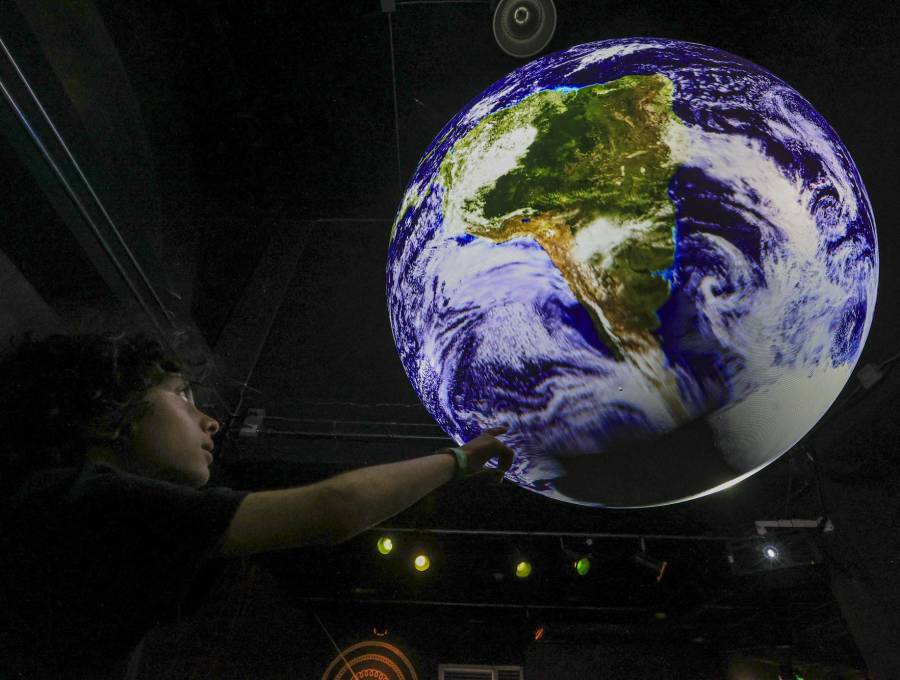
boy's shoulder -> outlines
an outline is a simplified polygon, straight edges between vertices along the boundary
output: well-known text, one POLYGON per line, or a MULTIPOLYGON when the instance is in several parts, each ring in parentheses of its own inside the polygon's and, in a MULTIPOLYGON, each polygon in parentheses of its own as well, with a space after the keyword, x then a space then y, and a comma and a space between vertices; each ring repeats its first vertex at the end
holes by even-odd
POLYGON ((196 490, 166 482, 120 471, 106 464, 89 461, 78 467, 41 468, 30 473, 2 503, 2 516, 20 521, 39 520, 46 522, 55 517, 52 523, 88 520, 107 515, 110 509, 117 509, 116 516, 123 521, 133 518, 133 512, 148 506, 155 506, 161 510, 189 502, 191 494, 197 494, 196 490))
POLYGON ((87 462, 81 466, 55 467, 46 467, 33 470, 22 479, 7 497, 7 504, 11 506, 18 506, 36 500, 49 500, 55 496, 63 499, 71 489, 99 478, 114 479, 115 469, 105 464, 99 463, 87 462))

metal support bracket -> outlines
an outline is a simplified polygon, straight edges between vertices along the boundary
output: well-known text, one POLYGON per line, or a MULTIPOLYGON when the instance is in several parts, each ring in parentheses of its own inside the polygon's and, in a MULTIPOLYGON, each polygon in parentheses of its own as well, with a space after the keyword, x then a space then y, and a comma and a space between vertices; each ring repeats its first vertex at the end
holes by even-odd
POLYGON ((258 437, 261 428, 265 417, 265 409, 248 409, 248 413, 244 419, 239 432, 239 437, 243 438, 254 437, 258 437))
MULTIPOLYGON (((820 517, 815 520, 791 519, 785 520, 763 521, 756 521, 755 524, 757 532, 761 537, 767 534, 767 528, 818 528, 825 518, 820 517)), ((824 525, 823 532, 832 532, 834 528, 829 518, 824 525)))

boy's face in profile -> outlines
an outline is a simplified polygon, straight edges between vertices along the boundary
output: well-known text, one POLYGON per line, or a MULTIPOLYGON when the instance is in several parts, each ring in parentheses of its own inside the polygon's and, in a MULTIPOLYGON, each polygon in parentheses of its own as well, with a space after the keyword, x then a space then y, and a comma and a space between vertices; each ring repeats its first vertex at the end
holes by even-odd
POLYGON ((213 448, 212 437, 221 427, 217 421, 196 408, 190 387, 180 374, 170 373, 160 384, 147 391, 145 399, 152 405, 152 410, 132 426, 134 459, 122 462, 110 449, 93 448, 88 454, 88 458, 108 463, 119 470, 198 488, 209 481, 209 468, 214 456, 205 448, 213 448))

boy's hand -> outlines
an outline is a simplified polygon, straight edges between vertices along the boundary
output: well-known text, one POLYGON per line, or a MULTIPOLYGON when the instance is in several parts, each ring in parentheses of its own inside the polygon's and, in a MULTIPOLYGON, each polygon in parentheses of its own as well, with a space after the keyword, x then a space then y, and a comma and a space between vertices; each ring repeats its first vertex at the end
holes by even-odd
POLYGON ((467 454, 467 468, 475 474, 484 474, 495 478, 501 483, 505 473, 511 467, 514 457, 514 452, 495 437, 506 432, 508 428, 504 426, 487 429, 481 435, 460 447, 467 454), (498 469, 478 470, 493 458, 498 458, 498 469))

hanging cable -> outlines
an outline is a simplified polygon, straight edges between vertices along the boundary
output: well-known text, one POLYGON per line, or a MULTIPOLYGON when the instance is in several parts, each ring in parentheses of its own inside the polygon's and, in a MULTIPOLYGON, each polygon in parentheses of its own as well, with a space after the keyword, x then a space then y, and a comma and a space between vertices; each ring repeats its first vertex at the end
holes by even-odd
MULTIPOLYGON (((29 121, 14 99, 4 83, 0 79, 0 88, 40 152, 91 229, 112 263, 151 322, 168 348, 174 350, 156 318, 114 254, 94 221, 29 121)), ((0 36, 0 47, 59 143, 94 202, 135 268, 164 316, 168 321, 171 329, 176 328, 174 320, 126 242, 68 146, 39 99, 27 78, 0 36)), ((213 393, 225 404, 223 397, 212 386, 213 393)))
MULTIPOLYGON (((125 251, 141 278, 172 327, 176 328, 168 312, 142 268, 125 242, 112 219, 59 132, 5 43, 0 36, 0 46, 61 146, 69 160, 90 194, 93 200, 125 251)), ((166 337, 142 298, 121 266, 93 220, 62 173, 35 131, 4 85, 0 82, 5 96, 23 124, 84 218, 88 223, 116 268, 163 338, 166 337)))
POLYGON ((357 675, 353 670, 342 651, 337 645, 317 614, 313 612, 314 617, 322 628, 329 640, 336 650, 338 654, 355 680, 359 680, 357 675))
POLYGON ((397 164, 397 179, 398 201, 402 200, 403 185, 402 180, 399 130, 398 100, 397 98, 396 75, 394 46, 392 24, 392 13, 388 13, 389 34, 390 42, 391 65, 395 127, 396 156, 397 164))

